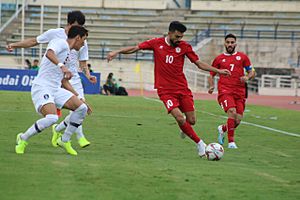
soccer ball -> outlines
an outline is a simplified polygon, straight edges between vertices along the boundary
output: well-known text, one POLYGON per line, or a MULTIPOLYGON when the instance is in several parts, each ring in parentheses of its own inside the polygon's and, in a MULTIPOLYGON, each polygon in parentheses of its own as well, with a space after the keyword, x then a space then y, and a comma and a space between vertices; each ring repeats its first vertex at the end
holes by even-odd
POLYGON ((208 160, 215 161, 219 160, 223 157, 224 153, 224 149, 220 144, 216 143, 211 143, 207 145, 205 152, 208 160))

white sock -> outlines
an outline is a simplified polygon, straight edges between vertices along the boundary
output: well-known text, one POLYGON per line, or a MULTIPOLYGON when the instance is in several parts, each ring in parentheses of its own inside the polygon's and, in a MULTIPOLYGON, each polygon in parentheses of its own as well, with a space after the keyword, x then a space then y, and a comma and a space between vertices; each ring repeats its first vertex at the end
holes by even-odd
POLYGON ((77 140, 78 140, 83 137, 84 137, 82 125, 80 125, 76 130, 76 132, 75 130, 77 140))
POLYGON ((62 136, 62 141, 64 142, 68 142, 70 139, 72 135, 81 124, 83 121, 87 113, 88 108, 87 107, 85 104, 80 105, 75 111, 71 113, 70 117, 70 121, 63 135, 62 136))
POLYGON ((53 114, 48 114, 43 118, 36 121, 25 133, 20 136, 22 140, 27 140, 34 135, 38 134, 39 133, 46 128, 47 128, 57 122, 58 118, 58 116, 53 114))
POLYGON ((56 126, 55 130, 58 132, 60 132, 66 128, 69 123, 70 119, 70 116, 72 112, 70 112, 68 116, 66 116, 64 120, 59 124, 56 126))

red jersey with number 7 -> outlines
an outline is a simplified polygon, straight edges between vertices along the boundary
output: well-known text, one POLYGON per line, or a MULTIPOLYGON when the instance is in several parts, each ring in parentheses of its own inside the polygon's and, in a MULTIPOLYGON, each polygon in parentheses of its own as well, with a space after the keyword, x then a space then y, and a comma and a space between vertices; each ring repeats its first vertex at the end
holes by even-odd
MULTIPOLYGON (((227 69, 231 72, 231 76, 220 75, 220 78, 218 82, 218 88, 219 94, 222 93, 226 93, 234 91, 239 91, 239 88, 242 93, 244 93, 245 83, 241 81, 241 79, 240 78, 244 76, 244 68, 251 66, 251 63, 248 57, 248 56, 241 52, 236 52, 232 54, 223 53, 215 58, 212 64, 212 66, 217 68, 220 69, 227 69)), ((211 72, 211 75, 215 76, 216 74, 217 73, 211 72)))
POLYGON ((145 50, 153 50, 154 54, 154 71, 155 79, 154 88, 162 90, 179 90, 188 88, 187 80, 183 72, 183 69, 185 57, 186 55, 193 64, 200 59, 199 58, 192 48, 191 45, 184 41, 180 41, 179 46, 174 47, 168 44, 166 37, 161 38, 156 38, 143 42, 138 45, 139 48, 145 50))

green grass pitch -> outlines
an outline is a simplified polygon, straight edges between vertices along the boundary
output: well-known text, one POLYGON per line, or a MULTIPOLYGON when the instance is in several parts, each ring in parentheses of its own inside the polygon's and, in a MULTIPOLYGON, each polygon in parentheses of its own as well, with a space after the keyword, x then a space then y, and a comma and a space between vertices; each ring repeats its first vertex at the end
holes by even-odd
MULTIPOLYGON (((239 149, 230 151, 225 143, 225 155, 221 161, 215 162, 198 158, 194 143, 188 139, 180 139, 179 130, 173 118, 167 115, 165 109, 161 103, 138 97, 87 96, 87 101, 92 105, 94 113, 86 118, 84 125, 84 132, 92 144, 84 149, 80 149, 73 135, 73 146, 78 152, 78 156, 73 157, 68 155, 60 148, 53 148, 50 143, 51 135, 51 128, 47 129, 40 134, 30 139, 25 155, 16 155, 14 151, 16 134, 24 131, 40 117, 35 113, 31 100, 30 93, 0 91, 0 122, 1 126, 0 149, 0 200, 51 200, 55 199, 138 200, 208 200, 212 199, 263 200, 300 200, 300 137, 295 137, 248 125, 241 124, 236 131, 236 141, 239 149)), ((245 114, 244 121, 294 133, 300 133, 300 112, 249 105, 245 114)), ((215 101, 195 101, 195 106, 197 110, 197 123, 195 127, 196 132, 203 138, 206 143, 216 142, 216 127, 225 121, 224 114, 215 101), (208 112, 215 115, 209 115, 203 112, 208 112)))

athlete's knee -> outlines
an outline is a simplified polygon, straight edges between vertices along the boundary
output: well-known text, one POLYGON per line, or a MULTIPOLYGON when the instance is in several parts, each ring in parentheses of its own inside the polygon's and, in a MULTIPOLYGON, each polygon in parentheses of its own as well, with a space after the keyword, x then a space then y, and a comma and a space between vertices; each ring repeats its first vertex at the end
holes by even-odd
POLYGON ((196 118, 195 117, 191 117, 186 120, 190 123, 188 124, 195 125, 196 123, 196 118))
POLYGON ((237 113, 235 108, 232 108, 228 109, 227 113, 230 117, 235 118, 237 117, 237 113))
POLYGON ((83 103, 83 104, 80 105, 74 112, 75 112, 79 114, 84 117, 85 117, 85 116, 87 113, 88 109, 87 105, 83 103))
POLYGON ((58 121, 59 118, 58 115, 54 114, 49 114, 45 116, 45 117, 49 123, 50 125, 48 126, 50 126, 58 121))
POLYGON ((241 120, 239 119, 235 119, 235 128, 238 127, 241 122, 241 120))
POLYGON ((186 120, 184 116, 182 115, 178 115, 174 116, 175 119, 180 126, 184 124, 186 120))

